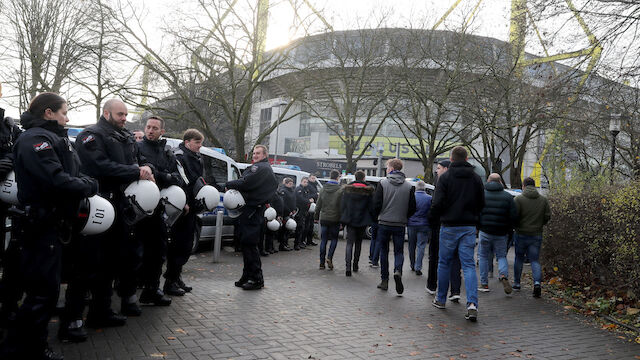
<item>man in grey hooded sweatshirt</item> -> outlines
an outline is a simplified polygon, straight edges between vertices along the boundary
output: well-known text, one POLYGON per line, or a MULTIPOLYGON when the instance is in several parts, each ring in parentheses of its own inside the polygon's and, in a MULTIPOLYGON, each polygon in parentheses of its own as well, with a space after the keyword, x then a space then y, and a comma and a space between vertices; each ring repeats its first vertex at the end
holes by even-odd
POLYGON ((389 269, 388 260, 389 240, 393 238, 394 250, 394 279, 397 293, 402 294, 404 290, 401 278, 404 258, 404 249, 405 227, 409 218, 414 214, 416 209, 415 190, 406 180, 406 175, 402 172, 403 162, 399 159, 389 159, 387 163, 387 177, 380 182, 376 189, 373 202, 379 225, 378 230, 378 240, 381 245, 380 259, 381 263, 381 283, 377 286, 384 291, 388 290, 389 269))

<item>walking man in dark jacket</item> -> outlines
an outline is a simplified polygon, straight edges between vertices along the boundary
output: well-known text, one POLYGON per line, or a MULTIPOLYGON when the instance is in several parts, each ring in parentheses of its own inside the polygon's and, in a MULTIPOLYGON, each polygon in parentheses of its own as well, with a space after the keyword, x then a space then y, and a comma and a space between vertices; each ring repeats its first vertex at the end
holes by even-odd
POLYGON ((295 216, 295 220, 297 225, 294 243, 294 250, 300 250, 300 248, 306 248, 305 242, 307 227, 307 220, 310 204, 316 201, 311 195, 308 183, 308 177, 303 177, 299 186, 295 190, 296 205, 298 210, 295 216))
POLYGON ((246 204, 243 208, 238 220, 244 264, 243 273, 239 281, 234 284, 244 290, 257 290, 264 287, 264 280, 261 267, 260 255, 258 249, 258 242, 262 240, 262 231, 264 224, 264 213, 265 207, 277 189, 277 181, 269 163, 267 147, 263 145, 256 145, 253 150, 253 163, 251 167, 246 169, 240 179, 227 182, 226 187, 230 189, 237 189, 242 195, 246 204))
POLYGON ((518 220, 515 230, 515 253, 516 255, 514 265, 514 289, 520 290, 520 282, 523 264, 525 256, 527 254, 531 262, 531 268, 534 282, 533 297, 541 297, 541 286, 542 274, 539 259, 540 249, 542 241, 543 227, 551 219, 551 212, 547 198, 539 194, 535 186, 535 181, 529 177, 523 180, 523 193, 516 197, 515 201, 518 213, 518 220))
POLYGON ((431 231, 427 216, 431 206, 432 197, 425 192, 426 186, 423 180, 416 183, 415 195, 416 199, 416 212, 409 218, 407 227, 408 233, 408 246, 411 269, 420 277, 422 274, 422 264, 425 250, 431 231), (417 249, 417 258, 416 256, 417 249))
MULTIPOLYGON (((318 244, 313 242, 314 228, 314 218, 315 214, 309 213, 305 221, 305 225, 306 225, 304 242, 306 246, 315 246, 318 244)), ((319 192, 318 188, 317 177, 313 174, 311 174, 308 179, 308 186, 309 194, 314 200, 317 204, 319 197, 319 192)))
POLYGON ((291 251, 292 249, 288 246, 289 230, 285 226, 286 222, 295 211, 296 207, 296 199, 294 189, 294 180, 288 177, 283 179, 283 183, 279 187, 277 191, 278 195, 282 198, 283 206, 282 221, 282 225, 278 233, 279 247, 279 251, 291 251))
POLYGON ((359 269, 358 263, 361 251, 362 240, 367 226, 372 225, 374 223, 372 210, 373 194, 374 188, 365 183, 365 172, 356 170, 354 182, 344 187, 341 205, 341 217, 340 222, 344 224, 347 228, 347 240, 345 257, 346 265, 346 276, 351 276, 352 271, 357 273, 359 269), (353 250, 355 244, 355 253, 353 250))
POLYGON ((327 267, 331 270, 333 269, 333 255, 337 245, 340 225, 342 190, 338 181, 340 174, 337 170, 332 170, 330 174, 330 180, 327 182, 319 195, 316 208, 314 215, 314 220, 320 220, 321 230, 320 259, 320 269, 325 269, 325 259, 327 242, 331 241, 328 256, 326 260, 327 267))
POLYGON ((397 293, 402 294, 404 290, 402 279, 402 270, 404 258, 403 252, 404 248, 405 227, 409 218, 415 213, 415 190, 406 180, 406 175, 402 173, 403 163, 400 159, 390 159, 387 163, 387 177, 381 181, 376 189, 373 202, 375 211, 378 215, 378 238, 381 244, 381 252, 380 256, 381 266, 381 282, 377 287, 385 291, 388 289, 389 270, 388 266, 389 239, 393 239, 394 249, 394 279, 397 293))
POLYGON ((492 262, 494 251, 498 260, 499 280, 502 284, 506 294, 510 294, 512 289, 508 279, 508 263, 506 258, 508 235, 517 219, 517 211, 513 198, 509 193, 505 192, 503 186, 500 181, 500 174, 493 173, 488 176, 488 181, 485 186, 485 205, 480 216, 479 237, 479 245, 480 287, 480 291, 489 291, 488 280, 489 262, 492 262))
POLYGON ((437 297, 433 302, 434 306, 441 309, 445 308, 447 290, 449 285, 450 269, 453 253, 457 248, 464 273, 467 302, 467 313, 465 318, 471 321, 476 321, 478 308, 477 289, 477 281, 474 258, 476 226, 478 225, 480 212, 484 206, 484 191, 481 178, 474 173, 472 165, 467 162, 467 151, 464 147, 458 146, 451 151, 451 165, 448 171, 439 178, 432 202, 430 217, 435 220, 439 219, 441 224, 440 235, 437 297))

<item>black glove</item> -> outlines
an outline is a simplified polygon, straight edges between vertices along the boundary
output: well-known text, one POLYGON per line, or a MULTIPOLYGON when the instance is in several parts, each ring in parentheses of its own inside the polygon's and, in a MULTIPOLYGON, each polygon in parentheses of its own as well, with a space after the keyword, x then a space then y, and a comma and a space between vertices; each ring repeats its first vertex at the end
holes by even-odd
POLYGON ((83 177, 82 180, 89 185, 90 185, 90 189, 85 196, 89 197, 93 196, 97 194, 99 189, 98 185, 98 181, 92 178, 88 177, 83 177))
POLYGON ((5 159, 0 159, 0 178, 1 180, 5 180, 7 176, 13 169, 13 163, 11 159, 9 158, 3 158, 5 159))

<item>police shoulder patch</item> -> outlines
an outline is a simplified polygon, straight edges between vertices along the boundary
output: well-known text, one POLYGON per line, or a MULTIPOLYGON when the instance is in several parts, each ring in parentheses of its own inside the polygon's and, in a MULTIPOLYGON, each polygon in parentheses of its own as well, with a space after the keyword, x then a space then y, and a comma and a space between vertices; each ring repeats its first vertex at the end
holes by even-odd
POLYGON ((256 172, 258 170, 258 166, 257 165, 253 165, 251 168, 251 172, 256 172))
POLYGON ((89 143, 90 142, 95 140, 95 139, 94 135, 90 134, 87 137, 82 140, 82 143, 85 144, 89 143))
POLYGON ((37 152, 45 150, 50 149, 52 148, 50 144, 46 141, 42 141, 44 142, 39 142, 33 145, 35 151, 37 152))

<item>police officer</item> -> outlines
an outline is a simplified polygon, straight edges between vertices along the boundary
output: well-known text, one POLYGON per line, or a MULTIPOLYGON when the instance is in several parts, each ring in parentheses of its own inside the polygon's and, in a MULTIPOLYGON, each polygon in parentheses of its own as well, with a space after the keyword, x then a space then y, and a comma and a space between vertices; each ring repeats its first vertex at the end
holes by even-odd
POLYGON ((242 277, 234 284, 246 290, 252 290, 261 289, 264 285, 260 256, 257 245, 261 238, 261 229, 263 228, 265 204, 269 202, 277 188, 277 181, 269 163, 267 146, 262 145, 255 145, 252 157, 253 165, 245 171, 240 179, 227 182, 226 188, 239 190, 246 202, 238 219, 244 264, 242 277))
MULTIPOLYGON (((276 218, 280 223, 284 225, 283 222, 284 202, 279 191, 275 191, 273 195, 269 202, 269 206, 275 210, 277 214, 276 218)), ((264 250, 266 254, 272 254, 278 251, 274 248, 274 236, 275 238, 280 231, 275 232, 268 229, 264 230, 265 235, 264 250)), ((262 253, 261 256, 265 256, 262 253)), ((266 227, 266 220, 265 225, 266 227)))
POLYGON ((308 212, 311 202, 314 201, 310 193, 308 183, 308 177, 303 177, 299 186, 297 186, 295 190, 296 204, 298 210, 294 218, 297 225, 294 244, 294 250, 300 250, 300 248, 305 248, 305 242, 307 227, 307 218, 309 214, 308 212))
MULTIPOLYGON (((314 214, 308 213, 305 222, 306 229, 305 232, 305 245, 310 246, 316 246, 318 243, 313 242, 314 228, 314 214)), ((313 202, 317 202, 319 195, 317 180, 316 175, 312 174, 309 177, 308 181, 309 197, 313 198, 313 202)))
POLYGON ((280 251, 293 251, 288 245, 289 232, 284 225, 288 219, 295 211, 296 207, 296 203, 294 189, 294 181, 290 178, 284 178, 282 183, 277 190, 277 194, 281 197, 283 204, 282 220, 283 224, 278 232, 279 248, 280 251))
POLYGON ((202 133, 195 129, 187 129, 183 135, 183 141, 174 153, 181 168, 180 172, 183 178, 184 188, 187 198, 187 205, 185 211, 176 222, 171 230, 171 241, 168 248, 167 257, 167 266, 164 276, 166 280, 163 289, 166 294, 177 296, 181 296, 191 291, 192 287, 185 284, 181 277, 182 269, 190 257, 193 247, 194 236, 196 229, 197 214, 195 210, 195 194, 194 188, 199 180, 203 175, 203 161, 199 152, 204 138, 202 133))
MULTIPOLYGON (((20 248, 17 237, 12 235, 5 251, 5 226, 9 205, 0 203, 0 260, 3 268, 2 279, 0 282, 0 328, 5 328, 9 320, 14 317, 18 307, 18 302, 22 297, 23 293, 19 273, 20 248)), ((22 131, 14 122, 12 118, 8 117, 4 117, 5 110, 0 107, 0 181, 5 180, 7 176, 13 169, 13 146, 16 140, 22 131)), ((12 233, 18 228, 19 219, 16 217, 12 217, 12 233)))
MULTIPOLYGON (((143 259, 141 277, 144 289, 140 297, 140 303, 167 306, 171 304, 171 300, 159 287, 163 264, 166 258, 168 235, 168 229, 162 218, 163 204, 159 204, 153 215, 141 220, 136 225, 136 236, 143 244, 143 259)), ((184 186, 183 181, 177 167, 177 161, 170 146, 166 145, 166 140, 159 138, 165 133, 164 120, 157 116, 151 116, 147 120, 144 132, 145 134, 143 140, 137 143, 141 155, 145 160, 153 165, 154 177, 159 188, 163 189, 173 185, 184 186)))
POLYGON ((87 236, 82 241, 82 257, 74 257, 75 264, 72 277, 67 288, 64 322, 70 324, 73 336, 68 340, 81 341, 86 338, 82 316, 85 304, 85 294, 89 289, 92 295, 87 318, 87 326, 97 328, 101 327, 120 326, 126 324, 126 316, 139 316, 142 312, 136 301, 136 275, 141 265, 142 249, 140 243, 133 235, 133 227, 125 222, 125 212, 127 205, 123 190, 129 183, 138 180, 154 180, 152 169, 148 164, 141 166, 142 162, 133 135, 124 127, 128 113, 126 105, 119 99, 111 99, 105 102, 102 115, 96 124, 87 128, 78 135, 75 143, 82 165, 82 172, 97 179, 100 185, 100 195, 112 202, 116 211, 116 219, 109 230, 99 235, 87 236), (122 298, 121 315, 111 309, 111 300, 114 278, 118 281, 118 295, 122 298))
POLYGON ((16 180, 18 185, 18 198, 25 211, 28 226, 24 226, 20 235, 23 248, 21 267, 26 296, 8 333, 0 358, 7 359, 64 359, 61 355, 50 350, 47 344, 47 325, 53 314, 58 298, 60 285, 62 244, 69 241, 73 217, 77 215, 80 200, 98 193, 98 183, 93 179, 80 176, 80 164, 63 126, 68 122, 66 101, 55 93, 42 93, 32 100, 27 111, 21 117, 21 123, 26 130, 16 142, 14 151, 16 180))

